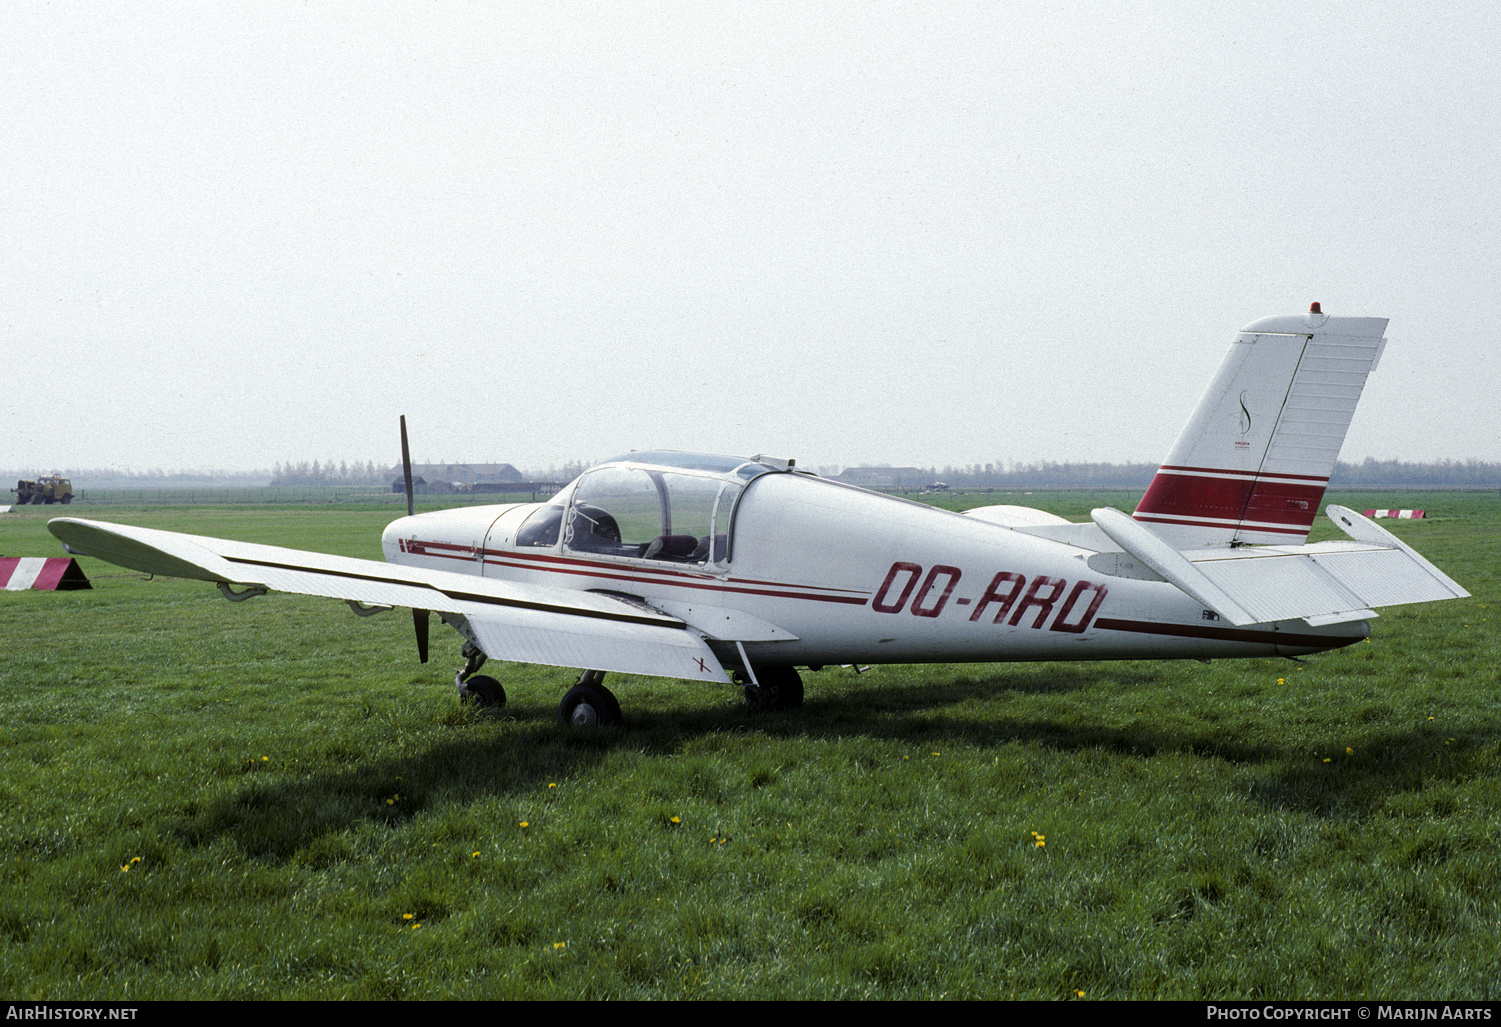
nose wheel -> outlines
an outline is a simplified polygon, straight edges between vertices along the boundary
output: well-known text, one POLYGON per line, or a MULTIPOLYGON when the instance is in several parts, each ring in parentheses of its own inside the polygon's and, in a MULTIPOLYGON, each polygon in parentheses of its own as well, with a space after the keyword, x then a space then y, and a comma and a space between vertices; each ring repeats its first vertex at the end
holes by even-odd
POLYGON ((615 696, 602 684, 604 671, 586 671, 575 685, 564 696, 559 707, 559 719, 565 726, 576 727, 605 726, 617 726, 623 722, 620 706, 615 696))
POLYGON ((455 682, 461 698, 473 700, 479 707, 495 708, 506 704, 506 693, 500 682, 492 676, 475 674, 486 661, 486 655, 473 643, 465 642, 462 652, 466 659, 465 667, 456 673, 455 682))
POLYGON ((486 675, 477 675, 468 679, 464 684, 468 694, 476 704, 482 707, 500 707, 506 703, 506 694, 504 688, 497 679, 486 675))

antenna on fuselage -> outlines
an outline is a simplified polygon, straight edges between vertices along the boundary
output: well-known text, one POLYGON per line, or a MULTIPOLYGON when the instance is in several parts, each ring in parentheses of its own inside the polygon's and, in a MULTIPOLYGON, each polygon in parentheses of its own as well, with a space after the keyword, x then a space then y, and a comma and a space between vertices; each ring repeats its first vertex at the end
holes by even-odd
MULTIPOLYGON (((405 415, 400 415, 400 430, 402 461, 408 516, 414 516, 414 489, 405 415)), ((414 629, 420 662, 425 664, 428 660, 428 651, 430 611, 425 609, 412 608, 414 629)))

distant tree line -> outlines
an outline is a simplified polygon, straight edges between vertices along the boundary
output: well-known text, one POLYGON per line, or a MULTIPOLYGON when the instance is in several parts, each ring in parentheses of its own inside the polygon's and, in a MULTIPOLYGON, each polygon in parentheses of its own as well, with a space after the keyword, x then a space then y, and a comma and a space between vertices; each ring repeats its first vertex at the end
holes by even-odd
POLYGON ((1135 463, 1118 464, 1037 462, 1024 464, 1002 464, 998 463, 954 465, 921 469, 926 481, 911 482, 913 486, 924 486, 934 481, 941 481, 953 488, 1040 487, 1121 488, 1146 488, 1157 468, 1157 464, 1135 463))
POLYGON ((1447 460, 1431 463, 1410 463, 1394 460, 1377 460, 1368 457, 1361 464, 1339 462, 1331 476, 1331 485, 1339 487, 1384 486, 1399 486, 1465 488, 1501 488, 1501 463, 1472 460, 1459 461, 1447 460))
POLYGON ((344 461, 331 461, 322 462, 315 460, 283 464, 278 461, 272 472, 269 484, 275 486, 390 486, 389 465, 376 465, 373 461, 348 463, 344 461))
POLYGON ((74 483, 75 488, 154 488, 231 487, 260 487, 267 483, 268 472, 264 470, 241 472, 206 469, 165 471, 161 469, 143 471, 115 468, 87 468, 67 467, 0 471, 0 478, 9 479, 0 489, 0 504, 6 503, 5 492, 19 480, 32 480, 42 476, 50 476, 55 470, 74 483))

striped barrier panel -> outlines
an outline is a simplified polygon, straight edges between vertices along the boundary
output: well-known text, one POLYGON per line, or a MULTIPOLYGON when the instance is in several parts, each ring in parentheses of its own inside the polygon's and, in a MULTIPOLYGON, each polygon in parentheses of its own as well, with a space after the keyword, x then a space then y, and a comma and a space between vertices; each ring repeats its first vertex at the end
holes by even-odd
POLYGON ((73 557, 46 558, 30 557, 0 557, 0 590, 17 591, 29 589, 44 590, 65 590, 88 589, 93 588, 73 557))
POLYGON ((1364 510, 1365 516, 1375 518, 1423 519, 1426 511, 1419 509, 1386 509, 1384 510, 1364 510))

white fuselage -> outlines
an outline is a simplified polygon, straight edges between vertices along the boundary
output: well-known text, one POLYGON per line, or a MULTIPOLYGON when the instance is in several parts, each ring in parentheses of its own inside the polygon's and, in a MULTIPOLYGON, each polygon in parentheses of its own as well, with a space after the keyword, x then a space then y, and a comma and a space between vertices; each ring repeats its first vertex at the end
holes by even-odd
POLYGON ((685 621, 703 633, 711 646, 734 662, 737 642, 751 663, 768 665, 1158 658, 1208 658, 1305 654, 1350 644, 1369 634, 1364 620, 1314 629, 1301 620, 1233 628, 1168 581, 1097 571, 1087 562, 1094 552, 974 518, 799 473, 763 473, 743 485, 729 526, 727 559, 692 564, 622 552, 590 552, 571 546, 566 529, 543 544, 517 545, 524 524, 548 507, 573 511, 575 482, 548 503, 463 508, 399 519, 382 536, 387 561, 535 584, 625 594, 685 621))

